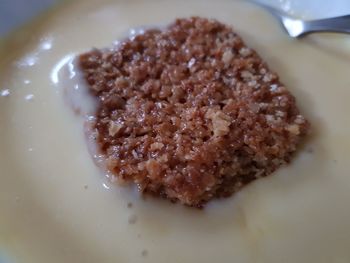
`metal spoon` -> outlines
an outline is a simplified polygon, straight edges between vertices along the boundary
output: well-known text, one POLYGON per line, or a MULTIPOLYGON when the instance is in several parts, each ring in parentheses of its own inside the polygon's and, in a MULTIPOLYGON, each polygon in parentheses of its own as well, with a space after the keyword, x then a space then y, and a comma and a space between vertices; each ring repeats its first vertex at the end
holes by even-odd
POLYGON ((267 10, 279 20, 284 28, 291 37, 301 37, 307 34, 319 32, 331 32, 346 33, 350 33, 350 15, 347 15, 329 18, 313 20, 306 20, 298 19, 282 11, 275 8, 254 0, 250 2, 252 2, 261 6, 267 10))

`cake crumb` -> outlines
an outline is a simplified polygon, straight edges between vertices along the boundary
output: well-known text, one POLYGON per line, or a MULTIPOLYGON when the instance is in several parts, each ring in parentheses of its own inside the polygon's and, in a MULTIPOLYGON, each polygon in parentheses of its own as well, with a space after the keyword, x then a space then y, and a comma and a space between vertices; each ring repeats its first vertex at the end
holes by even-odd
POLYGON ((145 249, 141 251, 141 255, 144 257, 148 256, 148 250, 145 249))
POLYGON ((311 154, 314 153, 314 148, 310 147, 309 148, 308 147, 306 151, 311 154))
POLYGON ((131 224, 135 224, 136 223, 138 219, 136 215, 134 213, 132 216, 131 214, 128 218, 128 223, 131 224))
POLYGON ((300 130, 299 125, 295 124, 290 124, 292 125, 289 125, 286 127, 286 131, 287 130, 291 133, 295 135, 299 135, 300 134, 300 130))
POLYGON ((119 132, 122 127, 122 125, 114 122, 115 121, 110 121, 109 124, 109 135, 113 137, 114 136, 119 132))
POLYGON ((225 66, 229 66, 229 65, 231 62, 234 56, 231 50, 227 50, 223 53, 222 58, 222 60, 225 65, 225 66))

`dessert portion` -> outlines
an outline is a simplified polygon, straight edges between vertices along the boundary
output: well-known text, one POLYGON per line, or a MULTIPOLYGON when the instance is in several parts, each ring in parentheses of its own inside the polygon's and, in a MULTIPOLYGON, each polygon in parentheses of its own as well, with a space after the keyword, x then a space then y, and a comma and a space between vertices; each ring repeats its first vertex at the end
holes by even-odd
POLYGON ((290 161, 292 155, 303 136, 307 133, 309 125, 296 106, 295 99, 255 51, 248 47, 233 29, 215 20, 196 17, 185 19, 179 19, 164 29, 151 29, 121 42, 112 49, 96 49, 79 56, 79 64, 92 95, 96 97, 98 106, 94 127, 96 131, 98 148, 105 157, 107 167, 119 181, 135 183, 141 192, 149 193, 191 206, 200 207, 212 198, 219 197, 228 197, 255 179, 269 175, 279 167, 290 161))

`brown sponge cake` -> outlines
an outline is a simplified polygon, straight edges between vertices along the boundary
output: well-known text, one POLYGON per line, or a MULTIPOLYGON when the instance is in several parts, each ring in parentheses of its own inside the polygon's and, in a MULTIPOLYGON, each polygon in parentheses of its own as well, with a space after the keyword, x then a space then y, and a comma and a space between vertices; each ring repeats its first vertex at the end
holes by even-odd
POLYGON ((116 48, 105 50, 96 50, 80 55, 79 62, 91 92, 99 100, 94 127, 97 132, 97 141, 100 151, 106 156, 108 169, 120 180, 137 184, 140 190, 160 196, 192 206, 201 206, 214 197, 227 197, 253 180, 270 174, 283 164, 288 162, 302 137, 307 133, 309 125, 296 106, 295 99, 255 51, 246 46, 242 40, 233 29, 217 21, 196 17, 185 19, 179 19, 163 30, 157 29, 148 30, 141 34, 123 41, 116 48))

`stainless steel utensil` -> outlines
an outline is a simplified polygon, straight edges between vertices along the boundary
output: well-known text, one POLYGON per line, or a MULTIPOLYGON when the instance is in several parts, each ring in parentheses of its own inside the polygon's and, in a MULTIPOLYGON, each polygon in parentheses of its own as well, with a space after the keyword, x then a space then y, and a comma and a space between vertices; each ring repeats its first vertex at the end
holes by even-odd
POLYGON ((350 33, 350 15, 341 16, 322 19, 312 20, 304 20, 296 18, 286 13, 271 6, 269 6, 258 1, 253 0, 249 1, 256 4, 266 9, 279 20, 284 28, 291 37, 301 37, 307 34, 319 32, 331 32, 346 33, 350 33))

